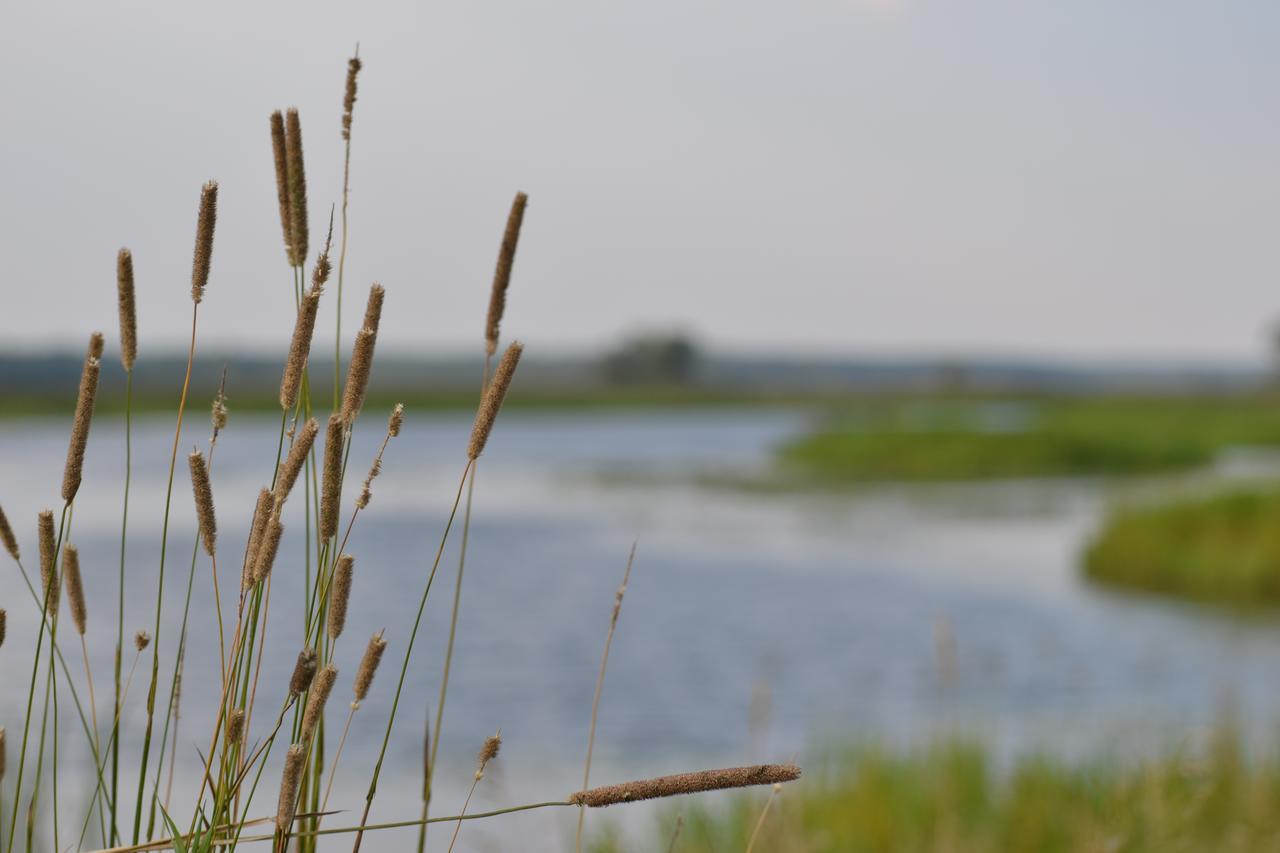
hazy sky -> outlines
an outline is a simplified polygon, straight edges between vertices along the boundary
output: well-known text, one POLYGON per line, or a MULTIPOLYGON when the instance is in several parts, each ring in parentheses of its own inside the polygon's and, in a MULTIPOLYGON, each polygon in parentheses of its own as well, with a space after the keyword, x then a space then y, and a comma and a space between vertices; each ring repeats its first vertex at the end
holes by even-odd
POLYGON ((143 350, 177 347, 188 333, 190 256, 199 186, 209 177, 222 182, 213 276, 200 324, 204 345, 284 349, 294 305, 277 216, 267 123, 270 110, 296 104, 303 115, 314 245, 340 189, 340 112, 345 63, 357 40, 365 62, 354 133, 348 304, 353 322, 371 280, 389 289, 383 339, 399 347, 479 346, 488 282, 511 195, 519 188, 531 194, 505 329, 543 350, 598 346, 635 327, 687 327, 715 346, 807 352, 951 353, 1236 360, 1258 358, 1280 299, 1280 2, 879 0, 586 0, 294 3, 8 3, 0 13, 0 247, 0 348, 80 343, 93 327, 115 333, 114 251, 127 244, 136 255, 143 350))

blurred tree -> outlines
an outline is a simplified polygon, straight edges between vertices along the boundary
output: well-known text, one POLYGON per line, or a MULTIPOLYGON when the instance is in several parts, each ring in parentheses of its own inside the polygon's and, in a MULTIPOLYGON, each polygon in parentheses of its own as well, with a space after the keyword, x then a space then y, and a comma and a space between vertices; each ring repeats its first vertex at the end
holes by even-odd
POLYGON ((616 384, 645 384, 688 385, 695 378, 701 359, 698 347, 688 336, 677 333, 636 335, 602 357, 600 368, 605 381, 616 384))

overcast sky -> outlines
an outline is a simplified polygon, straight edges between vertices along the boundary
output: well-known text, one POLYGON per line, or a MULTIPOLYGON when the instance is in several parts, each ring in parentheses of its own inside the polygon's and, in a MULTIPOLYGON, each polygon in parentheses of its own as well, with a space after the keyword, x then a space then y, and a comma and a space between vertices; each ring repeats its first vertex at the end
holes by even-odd
POLYGON ((190 256, 199 185, 210 177, 222 184, 212 279, 200 326, 204 346, 284 349, 294 304, 279 231, 267 121, 271 109, 297 105, 303 118, 315 248, 330 203, 340 198, 340 112, 345 63, 358 40, 365 63, 354 129, 348 305, 353 322, 371 280, 389 289, 383 339, 400 348, 479 345, 488 284, 510 198, 518 188, 531 194, 505 329, 545 351, 601 345, 634 328, 689 328, 720 348, 826 353, 945 353, 1235 361, 1258 359, 1280 304, 1280 8, 1276 2, 877 0, 585 0, 296 3, 7 3, 0 13, 0 248, 0 348, 79 344, 93 327, 115 334, 114 253, 123 244, 135 252, 143 352, 178 347, 187 335, 190 256))

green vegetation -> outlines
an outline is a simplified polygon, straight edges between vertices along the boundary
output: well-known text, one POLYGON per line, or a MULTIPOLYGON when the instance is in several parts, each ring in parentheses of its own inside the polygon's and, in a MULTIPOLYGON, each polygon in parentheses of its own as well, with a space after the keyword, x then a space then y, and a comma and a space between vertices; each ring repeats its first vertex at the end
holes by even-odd
POLYGON ((1112 585, 1179 595, 1184 597, 1248 605, 1280 602, 1280 503, 1280 492, 1255 489, 1197 498, 1189 498, 1162 505, 1124 509, 1114 514, 1085 553, 1085 570, 1089 577, 1112 585))
MULTIPOLYGON (((1280 759, 1246 762, 1236 737, 1223 733, 1203 755, 1171 754, 1143 765, 1101 761, 1072 765, 1046 758, 1024 758, 1006 773, 997 769, 985 748, 955 741, 917 752, 895 753, 879 748, 854 750, 834 757, 826 767, 808 769, 804 778, 780 791, 765 818, 753 848, 754 853, 911 853, 942 850, 958 853, 997 851, 1156 853, 1166 851, 1274 851, 1280 834, 1280 759)), ((718 806, 691 799, 667 812, 656 829, 659 839, 647 849, 666 849, 678 816, 684 821, 674 849, 683 853, 746 850, 769 795, 753 791, 718 806)), ((599 838, 594 853, 613 853, 625 849, 616 838, 599 838)))
POLYGON ((829 482, 957 480, 1027 477, 1130 474, 1184 469, 1206 464, 1225 446, 1280 444, 1280 404, 1267 396, 1155 398, 1101 397, 1074 399, 918 399, 868 401, 853 407, 813 434, 781 448, 782 459, 806 477, 829 482))

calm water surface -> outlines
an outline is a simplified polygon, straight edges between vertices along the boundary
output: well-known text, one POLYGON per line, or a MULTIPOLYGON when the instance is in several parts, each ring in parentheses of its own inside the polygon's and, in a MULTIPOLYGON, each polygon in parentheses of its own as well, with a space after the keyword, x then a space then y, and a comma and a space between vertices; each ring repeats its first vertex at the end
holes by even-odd
MULTIPOLYGON (((806 494, 711 485, 764 470, 773 446, 808 425, 804 411, 686 411, 504 415, 480 467, 459 635, 443 738, 437 814, 454 813, 470 781, 470 761, 484 737, 502 728, 503 756, 481 786, 475 809, 560 797, 577 787, 595 677, 614 594, 632 541, 639 543, 602 701, 594 781, 804 754, 838 737, 916 741, 957 729, 987 737, 1006 754, 1033 747, 1075 752, 1156 749, 1202 733, 1226 705, 1258 731, 1274 723, 1280 694, 1280 631, 1269 621, 1100 592, 1078 579, 1076 561, 1109 496, 1095 483, 880 488, 844 494, 806 494)), ((391 646, 373 693, 355 717, 330 806, 356 812, 332 818, 338 826, 356 819, 390 705, 398 664, 459 475, 469 417, 411 414, 347 546, 357 563, 351 614, 336 656, 341 672, 329 725, 341 726, 349 699, 350 679, 368 636, 384 626, 391 646)), ((80 548, 90 603, 89 651, 100 697, 111 677, 124 441, 121 421, 97 423, 70 537, 80 548)), ((373 816, 383 821, 416 816, 423 718, 436 693, 457 556, 450 547, 428 604, 373 816)), ((135 425, 125 630, 153 629, 171 422, 146 419, 135 425)), ((271 475, 278 421, 234 416, 214 459, 224 612, 233 611, 239 549, 257 489, 271 475)), ((35 569, 34 514, 56 501, 68 426, 60 419, 0 423, 0 501, 19 530, 28 569, 35 569)), ((212 571, 202 552, 196 563, 174 803, 183 802, 206 742, 216 684, 195 674, 217 671, 212 571)), ((261 708, 277 707, 301 638, 303 499, 297 493, 290 503, 285 546, 275 574, 261 708)), ((0 708, 14 766, 34 634, 33 609, 12 565, 0 577, 10 636, 0 653, 0 708)), ((164 584, 166 613, 159 645, 164 672, 172 665, 194 540, 192 503, 183 465, 175 488, 164 584)), ((458 849, 564 849, 575 816, 568 810, 468 823, 458 849)), ((356 436, 350 470, 362 477, 382 435, 372 412, 356 436)), ((130 695, 127 753, 136 756, 149 652, 130 695)), ((76 718, 64 707, 60 721, 69 766, 80 753, 76 718)), ((274 810, 278 751, 262 783, 255 813, 274 810)), ((90 776, 63 770, 63 804, 82 798, 90 776)), ((182 450, 207 446, 207 427, 199 417, 183 437, 182 450)), ((634 809, 590 817, 643 826, 651 813, 634 809)), ((386 834, 380 843, 396 850, 414 836, 386 834)), ((264 712, 254 719, 254 739, 270 726, 264 712)), ((79 667, 80 652, 68 643, 68 660, 79 667)))

